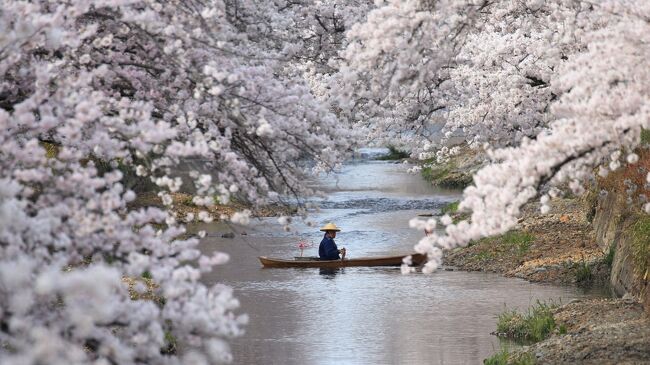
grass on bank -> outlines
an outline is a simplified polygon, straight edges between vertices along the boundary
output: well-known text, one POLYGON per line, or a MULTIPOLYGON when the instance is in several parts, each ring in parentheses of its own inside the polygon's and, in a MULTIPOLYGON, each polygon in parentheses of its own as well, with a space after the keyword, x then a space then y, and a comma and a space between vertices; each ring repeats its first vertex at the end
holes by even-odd
POLYGON ((444 214, 452 214, 457 212, 459 207, 460 201, 456 201, 446 205, 441 208, 441 213, 444 214))
POLYGON ((515 247, 519 254, 523 254, 529 251, 531 245, 534 240, 534 237, 531 233, 519 231, 509 231, 501 237, 502 242, 509 246, 515 247))
POLYGON ((650 276, 650 217, 643 216, 632 226, 632 251, 635 268, 637 272, 643 280, 647 280, 650 276))
POLYGON ((538 342, 547 338, 556 328, 556 323, 551 312, 559 306, 554 303, 547 304, 543 302, 537 301, 537 303, 528 309, 527 313, 520 313, 515 310, 507 310, 498 316, 497 331, 499 335, 520 340, 538 342))
POLYGON ((503 259, 507 261, 521 261, 530 250, 532 245, 536 238, 533 233, 517 230, 512 230, 500 236, 488 237, 475 241, 470 242, 469 247, 472 247, 472 252, 468 259, 470 261, 481 264, 497 258, 503 259))
MULTIPOLYGON (((520 313, 515 310, 507 310, 499 315, 497 323, 497 335, 534 343, 544 340, 549 337, 552 333, 556 332, 562 335, 567 333, 567 328, 563 325, 558 326, 553 317, 553 310, 560 305, 552 302, 548 303, 537 301, 537 303, 528 309, 527 313, 520 313)), ((510 353, 505 345, 495 354, 482 361, 485 365, 534 365, 536 362, 534 355, 527 352, 510 353)))
POLYGON ((641 132, 641 143, 644 144, 649 144, 650 142, 650 130, 648 129, 642 129, 641 132))
POLYGON ((457 171, 452 163, 430 165, 430 164, 425 163, 421 171, 421 175, 425 180, 430 182, 434 185, 444 188, 455 189, 462 189, 470 185, 473 180, 472 174, 468 172, 457 171))
POLYGON ((453 223, 456 224, 462 220, 466 220, 470 218, 471 213, 467 212, 458 212, 460 201, 456 201, 447 204, 441 208, 441 213, 442 215, 446 214, 451 216, 453 223))
POLYGON ((502 347, 500 351, 488 358, 483 361, 483 364, 488 365, 533 365, 536 363, 535 359, 532 354, 525 353, 515 358, 513 356, 506 347, 502 347))
POLYGON ((500 236, 484 238, 478 242, 488 244, 487 248, 489 249, 491 245, 496 245, 511 251, 514 250, 516 254, 523 255, 529 251, 533 241, 535 240, 535 236, 530 233, 517 230, 512 230, 500 236))
POLYGON ((583 262, 577 263, 575 270, 575 279, 577 284, 587 284, 592 282, 594 276, 593 270, 590 264, 585 261, 581 261, 583 262))
POLYGON ((477 253, 475 257, 476 257, 476 260, 481 261, 485 261, 492 260, 495 256, 495 254, 491 252, 487 251, 482 251, 478 253, 477 253))
MULTIPOLYGON (((517 340, 533 342, 538 342, 547 338, 555 331, 561 334, 566 334, 566 328, 563 324, 558 327, 553 317, 552 311, 559 306, 553 302, 549 303, 537 301, 537 303, 528 309, 527 313, 520 313, 515 310, 507 310, 499 315, 497 323, 497 334, 517 340)), ((525 352, 514 355, 508 351, 507 347, 502 347, 500 351, 483 361, 485 365, 532 365, 536 363, 535 357, 531 354, 525 352)))
POLYGON ((431 165, 427 164, 421 169, 421 174, 425 180, 435 183, 443 178, 448 175, 451 170, 451 166, 449 164, 445 164, 431 165))

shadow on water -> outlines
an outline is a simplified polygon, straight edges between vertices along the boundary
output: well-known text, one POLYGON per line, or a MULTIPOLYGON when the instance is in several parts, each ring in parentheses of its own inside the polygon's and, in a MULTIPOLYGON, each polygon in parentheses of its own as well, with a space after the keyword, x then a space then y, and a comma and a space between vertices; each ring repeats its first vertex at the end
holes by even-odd
POLYGON ((319 271, 319 275, 323 276, 324 279, 333 279, 335 278, 337 274, 341 274, 345 273, 344 268, 320 268, 319 271))

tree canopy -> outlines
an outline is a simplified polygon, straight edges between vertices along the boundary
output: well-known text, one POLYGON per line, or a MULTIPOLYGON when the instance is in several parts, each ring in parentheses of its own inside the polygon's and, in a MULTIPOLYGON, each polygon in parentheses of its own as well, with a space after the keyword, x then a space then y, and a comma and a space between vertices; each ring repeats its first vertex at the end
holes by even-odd
MULTIPOLYGON (((488 154, 491 162, 474 176, 474 184, 465 190, 460 209, 471 211, 471 220, 453 223, 449 217, 410 223, 419 229, 445 225, 445 234, 434 234, 420 241, 415 249, 430 256, 424 271, 431 272, 440 265, 442 250, 467 244, 470 240, 505 232, 514 226, 523 203, 540 198, 544 212, 562 184, 578 194, 597 169, 603 175, 625 163, 635 163, 642 130, 650 127, 650 3, 644 0, 525 0, 318 1, 182 0, 30 2, 7 0, 0 11, 0 307, 0 358, 4 364, 133 363, 210 363, 231 361, 227 340, 242 333, 247 317, 236 313, 240 304, 225 284, 204 285, 200 274, 229 259, 223 252, 204 257, 197 249, 198 238, 184 236, 183 218, 165 208, 129 209, 138 189, 132 181, 145 180, 155 186, 165 206, 172 205, 171 193, 190 188, 197 206, 229 202, 233 197, 255 206, 313 194, 304 178, 308 173, 334 169, 353 147, 369 140, 410 146, 414 157, 443 159, 454 152, 454 137, 488 154), (133 300, 122 278, 150 275, 164 301, 133 300), (162 352, 168 332, 192 349, 180 355, 162 352), (178 168, 190 159, 200 159, 207 170, 191 170, 187 180, 178 168)), ((247 213, 225 218, 246 222, 247 213)), ((203 211, 199 218, 210 222, 214 217, 203 211)))
POLYGON ((634 163, 638 158, 633 151, 640 143, 642 129, 650 127, 649 49, 650 33, 650 5, 643 1, 582 1, 578 0, 532 1, 386 1, 368 14, 366 21, 356 25, 348 34, 350 43, 344 52, 345 58, 336 82, 342 91, 332 99, 351 119, 379 135, 420 146, 413 151, 422 158, 442 158, 457 151, 453 148, 440 148, 454 136, 460 136, 470 147, 485 150, 491 162, 474 176, 474 184, 466 189, 459 208, 472 212, 470 220, 452 224, 450 219, 424 221, 414 220, 411 225, 431 228, 439 222, 446 226, 444 235, 433 235, 421 241, 415 248, 432 258, 426 269, 433 270, 439 265, 442 251, 481 237, 504 233, 516 224, 522 204, 539 197, 543 211, 548 211, 548 200, 559 193, 557 187, 566 185, 575 193, 582 193, 584 184, 594 177, 594 167, 603 175, 627 162, 634 163), (442 125, 443 140, 434 140, 435 125, 442 125))

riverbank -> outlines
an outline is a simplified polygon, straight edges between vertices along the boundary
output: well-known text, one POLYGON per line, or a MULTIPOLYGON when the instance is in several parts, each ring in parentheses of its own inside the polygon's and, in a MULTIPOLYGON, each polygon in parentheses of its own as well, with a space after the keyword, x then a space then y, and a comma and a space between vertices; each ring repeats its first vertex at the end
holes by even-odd
POLYGON ((644 313, 643 306, 633 298, 606 299, 577 300, 556 309, 552 314, 558 327, 563 329, 564 334, 557 333, 545 340, 519 350, 514 354, 533 354, 537 364, 650 364, 650 318, 644 313))
POLYGON ((458 152, 445 158, 443 162, 437 162, 435 158, 425 161, 419 161, 422 177, 436 186, 444 188, 464 188, 471 184, 473 180, 473 175, 484 163, 483 155, 476 150, 472 149, 465 145, 461 145, 456 147, 458 148, 458 152))
MULTIPOLYGON (((465 248, 455 250, 447 254, 445 263, 462 270, 496 272, 505 276, 518 277, 529 281, 581 286, 594 285, 608 288, 614 260, 614 248, 604 251, 598 243, 593 224, 593 201, 588 198, 553 199, 551 213, 545 215, 539 214, 539 204, 533 203, 526 206, 516 229, 502 236, 480 240, 465 248)), ((508 353, 503 351, 497 364, 650 364, 650 319, 638 298, 628 294, 624 298, 598 299, 574 301, 554 309, 552 315, 556 329, 550 337, 539 342, 508 353)))
POLYGON ((558 284, 601 285, 607 283, 611 261, 608 252, 603 252, 596 242, 585 200, 576 198, 571 199, 556 199, 551 202, 551 213, 543 215, 539 212, 539 203, 531 203, 526 206, 516 228, 502 236, 483 239, 472 243, 466 248, 457 249, 446 254, 445 263, 463 270, 495 272, 508 277, 517 277, 533 282, 542 282, 558 284))
MULTIPOLYGON (((253 209, 251 206, 237 201, 233 201, 228 204, 214 204, 208 207, 195 205, 192 200, 193 196, 189 194, 177 192, 168 194, 172 197, 172 203, 169 208, 171 212, 175 213, 177 218, 187 223, 200 221, 199 217, 199 213, 206 212, 215 220, 223 220, 230 217, 237 212, 241 212, 245 210, 251 211, 251 217, 269 217, 285 215, 293 215, 297 212, 293 207, 277 205, 269 205, 253 209)), ((130 209, 136 209, 144 207, 164 207, 162 200, 155 192, 145 192, 137 195, 136 199, 128 205, 130 209)))
MULTIPOLYGON (((445 263, 458 269, 472 271, 487 271, 536 282, 583 286, 600 286, 619 298, 574 301, 552 310, 553 330, 550 337, 511 352, 503 350, 485 361, 492 364, 650 364, 650 303, 649 296, 650 238, 647 233, 650 221, 641 211, 630 191, 634 192, 642 199, 648 195, 648 186, 644 184, 650 161, 650 152, 646 149, 639 149, 639 163, 624 166, 607 177, 598 179, 596 187, 582 197, 552 199, 550 213, 541 215, 539 203, 530 203, 525 206, 515 229, 499 237, 486 238, 472 243, 466 248, 453 250, 445 255, 445 263)), ((459 213, 451 213, 457 219, 462 217, 459 213)))

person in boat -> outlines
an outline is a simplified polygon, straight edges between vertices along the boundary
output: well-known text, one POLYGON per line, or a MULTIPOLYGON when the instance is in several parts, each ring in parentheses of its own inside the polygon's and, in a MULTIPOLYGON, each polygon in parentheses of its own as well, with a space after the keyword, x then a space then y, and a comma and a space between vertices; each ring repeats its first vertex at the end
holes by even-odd
POLYGON ((321 260, 336 260, 345 258, 346 250, 345 248, 338 249, 337 245, 335 244, 334 239, 336 237, 336 233, 341 230, 333 223, 328 223, 323 227, 319 230, 325 232, 324 236, 319 246, 319 256, 321 260))

